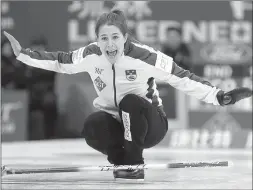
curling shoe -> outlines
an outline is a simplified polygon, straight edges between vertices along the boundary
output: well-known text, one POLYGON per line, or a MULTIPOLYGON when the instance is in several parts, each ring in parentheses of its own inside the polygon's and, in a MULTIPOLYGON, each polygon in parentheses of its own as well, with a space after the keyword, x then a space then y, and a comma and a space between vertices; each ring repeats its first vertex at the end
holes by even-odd
POLYGON ((117 181, 144 181, 145 174, 144 173, 144 169, 120 169, 116 170, 116 168, 113 172, 114 178, 117 181))

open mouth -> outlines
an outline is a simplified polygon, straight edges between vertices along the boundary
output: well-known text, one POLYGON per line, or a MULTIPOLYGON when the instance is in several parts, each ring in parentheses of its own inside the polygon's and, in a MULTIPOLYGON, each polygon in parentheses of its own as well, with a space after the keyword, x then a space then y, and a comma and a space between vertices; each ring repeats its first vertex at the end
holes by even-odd
POLYGON ((107 54, 110 58, 114 58, 116 56, 117 52, 117 50, 113 50, 115 51, 106 51, 107 54))

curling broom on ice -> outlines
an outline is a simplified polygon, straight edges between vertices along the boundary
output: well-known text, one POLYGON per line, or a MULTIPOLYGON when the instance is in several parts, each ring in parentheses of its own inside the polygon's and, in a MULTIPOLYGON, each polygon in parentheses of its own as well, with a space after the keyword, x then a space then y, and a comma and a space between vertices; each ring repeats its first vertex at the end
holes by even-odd
POLYGON ((120 169, 148 169, 157 170, 161 169, 178 168, 186 168, 207 167, 229 167, 233 165, 233 163, 229 161, 211 161, 207 162, 203 161, 198 161, 200 162, 173 162, 165 164, 152 164, 130 165, 107 165, 95 166, 91 166, 69 167, 42 168, 26 169, 20 169, 10 168, 7 166, 2 166, 2 176, 14 174, 28 174, 47 173, 56 173, 73 172, 94 171, 110 171, 120 169))

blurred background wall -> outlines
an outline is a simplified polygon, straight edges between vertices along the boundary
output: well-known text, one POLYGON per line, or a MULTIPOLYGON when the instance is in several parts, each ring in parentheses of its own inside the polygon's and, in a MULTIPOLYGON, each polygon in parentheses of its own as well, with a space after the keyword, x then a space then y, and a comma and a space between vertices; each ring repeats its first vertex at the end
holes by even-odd
MULTIPOLYGON (((211 2, 191 1, 180 2, 166 1, 52 1, 1 1, 1 31, 5 30, 14 36, 24 48, 41 49, 49 51, 69 51, 86 45, 95 40, 94 26, 97 16, 115 6, 124 10, 133 36, 142 42, 160 50, 173 57, 178 64, 200 76, 206 78, 213 84, 224 90, 228 90, 241 86, 246 86, 252 88, 252 2, 237 1, 223 2, 215 1, 211 2)), ((9 44, 2 33, 1 38, 1 84, 2 88, 1 109, 2 141, 35 140, 58 138, 73 138, 80 137, 83 121, 87 116, 95 110, 92 104, 96 94, 88 74, 82 73, 75 75, 64 75, 29 67, 15 60, 9 44)), ((224 108, 209 105, 187 96, 165 84, 159 82, 159 88, 169 120, 170 131, 160 145, 175 148, 252 148, 252 98, 245 99, 235 105, 224 108)))

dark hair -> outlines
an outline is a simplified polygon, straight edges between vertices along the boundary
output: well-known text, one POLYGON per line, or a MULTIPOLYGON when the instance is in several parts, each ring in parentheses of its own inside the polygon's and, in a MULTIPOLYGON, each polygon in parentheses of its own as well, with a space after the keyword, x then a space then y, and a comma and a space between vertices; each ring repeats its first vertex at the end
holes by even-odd
POLYGON ((98 35, 100 27, 107 24, 108 25, 113 25, 119 28, 123 35, 126 35, 124 34, 128 33, 128 28, 126 18, 123 12, 124 11, 122 11, 118 9, 113 9, 115 10, 112 10, 108 13, 103 13, 98 19, 96 23, 95 29, 95 33, 98 38, 98 35))

